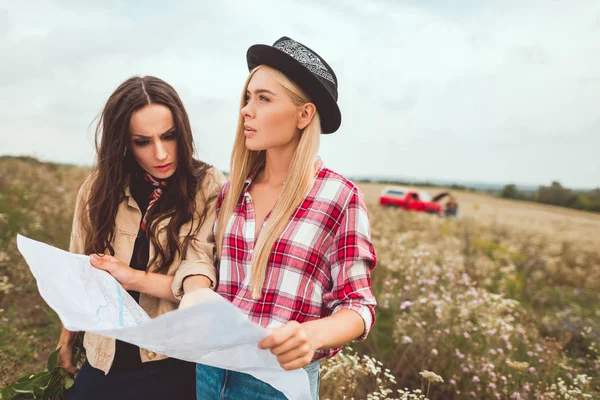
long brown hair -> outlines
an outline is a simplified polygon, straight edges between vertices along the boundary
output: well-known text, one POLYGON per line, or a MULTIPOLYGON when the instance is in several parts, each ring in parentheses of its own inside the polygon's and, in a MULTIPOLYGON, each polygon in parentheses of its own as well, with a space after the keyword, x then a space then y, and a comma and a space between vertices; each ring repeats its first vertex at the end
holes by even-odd
POLYGON ((94 171, 89 196, 80 216, 85 228, 85 254, 108 252, 114 256, 112 243, 115 233, 115 221, 119 205, 125 198, 125 188, 129 182, 130 176, 136 167, 136 161, 127 149, 130 137, 130 120, 134 112, 150 104, 159 104, 169 108, 173 116, 177 146, 177 168, 169 182, 169 186, 155 207, 148 210, 146 234, 156 251, 153 258, 148 262, 148 269, 165 274, 179 253, 184 258, 191 236, 199 230, 206 216, 206 207, 197 214, 196 205, 196 198, 199 188, 203 186, 210 165, 194 159, 195 149, 189 119, 182 102, 177 93, 171 86, 162 80, 151 76, 129 78, 112 93, 98 119, 95 140, 97 159, 97 165, 94 171), (166 227, 166 247, 158 241, 159 222, 171 218, 166 227), (183 242, 179 241, 180 229, 187 222, 191 221, 194 217, 198 219, 192 222, 183 242))

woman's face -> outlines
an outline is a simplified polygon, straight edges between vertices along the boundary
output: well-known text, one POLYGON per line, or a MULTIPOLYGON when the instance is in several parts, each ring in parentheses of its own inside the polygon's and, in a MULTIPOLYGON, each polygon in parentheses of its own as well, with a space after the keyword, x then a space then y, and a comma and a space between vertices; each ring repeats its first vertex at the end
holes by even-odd
POLYGON ((159 179, 165 179, 173 175, 177 166, 177 137, 172 114, 169 108, 162 105, 154 104, 150 104, 140 109, 133 113, 130 122, 130 149, 135 159, 144 170, 153 176, 159 179))
POLYGON ((240 110, 244 120, 244 134, 246 138, 246 147, 250 150, 256 151, 286 147, 297 143, 301 134, 298 128, 299 108, 295 105, 283 86, 278 83, 269 72, 263 69, 259 69, 253 75, 248 85, 246 95, 246 105, 240 110))

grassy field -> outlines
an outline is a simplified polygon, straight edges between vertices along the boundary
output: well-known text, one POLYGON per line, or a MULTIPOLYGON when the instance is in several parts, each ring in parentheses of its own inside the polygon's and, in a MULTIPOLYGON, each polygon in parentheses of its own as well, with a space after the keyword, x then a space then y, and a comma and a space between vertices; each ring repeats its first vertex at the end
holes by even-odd
MULTIPOLYGON (((600 308, 600 215, 530 203, 503 200, 479 193, 453 192, 459 203, 459 218, 449 219, 379 207, 377 200, 383 185, 359 184, 366 197, 372 224, 372 234, 379 261, 371 281, 378 299, 377 322, 369 338, 363 343, 354 344, 338 357, 325 363, 322 369, 322 399, 394 399, 425 398, 436 399, 573 399, 600 398, 600 308)), ((37 162, 33 159, 0 158, 0 255, 0 387, 24 374, 43 369, 48 355, 56 346, 60 327, 58 319, 38 295, 34 280, 15 246, 15 234, 21 233, 61 248, 67 249, 76 190, 88 171, 81 168, 37 162)))
MULTIPOLYGON (((357 350, 324 366, 323 396, 339 399, 423 398, 432 379, 428 399, 573 399, 600 398, 600 349, 600 215, 538 204, 499 199, 485 194, 469 192, 453 192, 459 203, 459 218, 449 219, 380 207, 376 202, 384 185, 360 184, 370 212, 373 239, 378 255, 378 264, 372 282, 379 302, 377 323, 368 340, 352 347, 357 350), (432 371, 440 377, 428 374, 423 377, 421 371, 432 371)), ((432 195, 437 189, 427 189, 432 195)))
POLYGON ((42 370, 51 351, 55 349, 61 326, 56 315, 40 297, 33 277, 16 247, 16 234, 20 233, 67 250, 76 192, 79 185, 87 174, 87 170, 70 166, 40 163, 36 159, 4 157, 0 159, 0 168, 3 172, 0 178, 0 363, 0 386, 30 372, 42 370))

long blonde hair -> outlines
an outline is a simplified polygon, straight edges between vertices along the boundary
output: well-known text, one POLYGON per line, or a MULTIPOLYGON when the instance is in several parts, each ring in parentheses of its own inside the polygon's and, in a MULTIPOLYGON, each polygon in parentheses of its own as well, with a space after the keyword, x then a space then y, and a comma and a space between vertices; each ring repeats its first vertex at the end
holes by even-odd
MULTIPOLYGON (((282 192, 272 211, 270 216, 261 233, 254 249, 251 264, 250 288, 254 299, 260 298, 264 284, 270 254, 276 241, 282 233, 296 210, 310 190, 315 178, 315 168, 320 140, 321 128, 319 115, 317 111, 312 120, 304 129, 292 159, 287 179, 282 192)), ((265 151, 251 151, 245 146, 244 125, 244 116, 240 115, 230 163, 230 188, 223 201, 218 219, 216 245, 217 243, 217 254, 220 260, 225 232, 242 192, 245 182, 249 175, 265 161, 265 151)), ((256 71, 262 69, 268 71, 278 83, 282 85, 295 104, 300 106, 311 101, 308 96, 298 86, 279 71, 265 65, 260 65, 251 71, 243 89, 240 109, 246 105, 246 93, 249 82, 256 71)))

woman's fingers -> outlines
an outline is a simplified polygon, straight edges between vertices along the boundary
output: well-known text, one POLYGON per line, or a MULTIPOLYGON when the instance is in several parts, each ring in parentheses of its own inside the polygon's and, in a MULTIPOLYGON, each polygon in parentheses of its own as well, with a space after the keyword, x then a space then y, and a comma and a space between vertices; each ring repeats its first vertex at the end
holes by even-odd
POLYGON ((102 256, 93 253, 90 257, 90 262, 92 266, 98 269, 106 271, 110 274, 127 290, 131 290, 138 278, 140 273, 144 274, 144 272, 135 270, 114 257, 107 255, 102 256))
POLYGON ((314 353, 308 343, 301 344, 303 345, 295 347, 288 351, 277 356, 277 359, 281 366, 292 363, 297 360, 306 360, 306 363, 301 366, 303 366, 309 363, 314 353))
POLYGON ((120 261, 112 256, 107 255, 90 254, 90 263, 96 268, 104 270, 112 274, 115 269, 119 267, 120 261))
POLYGON ((58 356, 57 365, 63 369, 70 374, 75 374, 78 370, 72 363, 72 359, 73 355, 72 350, 72 346, 68 346, 62 345, 58 356))
POLYGON ((110 256, 103 255, 103 256, 96 254, 92 254, 88 257, 90 258, 90 263, 95 267, 99 269, 105 270, 109 270, 109 265, 108 261, 110 256))
POLYGON ((271 335, 260 342, 259 347, 265 349, 269 349, 275 355, 282 368, 289 370, 300 368, 306 366, 311 362, 314 355, 314 350, 306 333, 301 325, 295 321, 291 321, 282 326, 271 330, 271 335))
POLYGON ((258 347, 262 349, 272 349, 272 348, 280 345, 288 340, 296 334, 301 328, 300 324, 295 321, 290 321, 283 326, 271 329, 271 335, 259 342, 258 347))
POLYGON ((299 331, 282 343, 278 345, 273 347, 270 349, 273 354, 277 356, 281 355, 299 347, 306 345, 308 343, 308 339, 306 335, 303 330, 299 330, 299 331))
POLYGON ((293 370, 305 367, 305 366, 309 365, 312 360, 313 355, 311 354, 312 355, 307 355, 300 358, 297 358, 291 362, 283 364, 280 362, 281 367, 285 370, 293 370))
POLYGON ((78 368, 77 368, 70 363, 62 368, 67 372, 72 375, 76 374, 78 372, 78 368))

